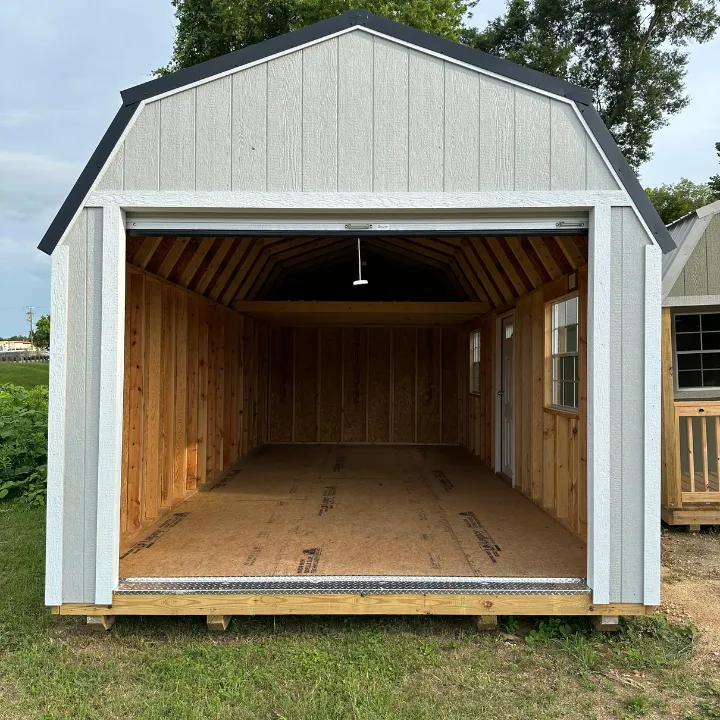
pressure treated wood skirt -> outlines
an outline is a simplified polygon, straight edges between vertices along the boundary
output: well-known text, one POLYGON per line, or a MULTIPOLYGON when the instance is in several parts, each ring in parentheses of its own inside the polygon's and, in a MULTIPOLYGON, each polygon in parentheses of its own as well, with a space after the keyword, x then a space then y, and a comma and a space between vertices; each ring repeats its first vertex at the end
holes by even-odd
POLYGON ((586 573, 586 545, 532 502, 500 480, 465 449, 444 447, 400 446, 280 445, 265 447, 234 465, 213 488, 198 492, 121 551, 120 577, 178 577, 373 575, 512 577, 584 577, 586 573))

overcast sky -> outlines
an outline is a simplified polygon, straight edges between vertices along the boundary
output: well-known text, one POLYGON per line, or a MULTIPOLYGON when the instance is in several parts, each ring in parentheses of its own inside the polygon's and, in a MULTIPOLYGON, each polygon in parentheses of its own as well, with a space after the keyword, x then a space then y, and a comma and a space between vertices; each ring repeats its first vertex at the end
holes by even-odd
MULTIPOLYGON (((26 333, 25 308, 34 305, 36 316, 49 312, 49 259, 35 247, 120 105, 120 90, 147 80, 151 71, 169 61, 173 36, 173 14, 170 0, 35 0, 31 5, 25 0, 0 0, 0 133, 0 337, 26 333)), ((720 84, 716 73, 720 62, 720 37, 710 44, 693 48, 687 82, 691 104, 654 138, 654 159, 642 168, 641 177, 644 186, 673 182, 684 176, 701 183, 718 170, 713 144, 720 139, 720 84)), ((482 0, 473 21, 480 26, 503 9, 505 0, 482 0)))

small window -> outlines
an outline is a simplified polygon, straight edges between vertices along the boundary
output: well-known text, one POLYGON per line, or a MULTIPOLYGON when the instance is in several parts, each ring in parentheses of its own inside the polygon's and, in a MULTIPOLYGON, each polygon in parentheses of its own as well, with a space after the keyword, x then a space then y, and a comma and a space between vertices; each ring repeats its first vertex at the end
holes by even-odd
POLYGON ((697 313, 695 314, 676 314, 674 320, 677 376, 678 389, 711 388, 720 387, 720 313, 697 313))
POLYGON ((470 389, 471 393, 480 393, 480 336, 481 334, 479 330, 471 332, 470 339, 470 371, 471 385, 470 389))
POLYGON ((563 409, 577 410, 578 404, 578 297, 574 296, 552 304, 551 311, 551 344, 551 379, 552 405, 563 409))

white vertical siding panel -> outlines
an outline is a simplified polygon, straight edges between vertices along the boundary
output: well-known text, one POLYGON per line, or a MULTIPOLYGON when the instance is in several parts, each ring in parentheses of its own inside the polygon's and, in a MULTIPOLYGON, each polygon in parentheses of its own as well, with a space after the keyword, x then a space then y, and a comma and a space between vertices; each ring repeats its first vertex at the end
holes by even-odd
POLYGON ((160 101, 147 104, 142 110, 127 136, 124 147, 124 190, 159 190, 159 156, 160 134, 160 101))
POLYGON ((620 244, 623 233, 623 221, 622 208, 613 208, 611 219, 612 246, 609 259, 610 269, 611 290, 609 314, 612 331, 610 354, 610 369, 608 381, 612 422, 609 427, 610 451, 609 501, 612 532, 610 538, 610 600, 620 601, 622 594, 622 532, 621 528, 622 512, 622 440, 625 423, 625 419, 621 411, 623 390, 623 353, 622 338, 623 304, 622 288, 623 278, 623 258, 620 244))
POLYGON ((267 95, 267 191, 300 191, 302 187, 302 54, 298 52, 268 62, 267 95))
POLYGON ((266 191, 267 156, 266 151, 267 108, 267 63, 236 73, 232 77, 232 191, 266 191))
POLYGON ((360 31, 355 31, 338 37, 339 61, 338 78, 338 192, 372 192, 373 171, 373 36, 360 31))
POLYGON ((95 604, 111 604, 113 591, 117 585, 119 568, 120 506, 123 405, 124 358, 125 254, 125 215, 117 206, 103 207, 103 237, 102 248, 103 258, 101 295, 102 301, 100 351, 100 398, 98 474, 96 562, 95 604))
POLYGON ((475 192, 478 187, 479 124, 479 75, 475 72, 446 63, 445 72, 445 192, 475 192))
POLYGON ((90 208, 85 211, 88 217, 87 236, 86 348, 85 353, 86 366, 85 377, 85 423, 86 431, 84 473, 84 497, 85 501, 83 562, 84 568, 84 601, 89 602, 94 599, 95 587, 95 552, 97 525, 97 481, 98 475, 100 407, 100 346, 102 323, 102 208, 90 208))
POLYGON ((406 191, 408 187, 408 50, 398 44, 375 38, 374 43, 374 140, 373 166, 374 192, 406 191))
POLYGON ((586 152, 587 135, 578 118, 572 106, 564 102, 551 100, 551 190, 583 190, 586 186, 586 152))
POLYGON ((303 93, 302 107, 303 117, 303 191, 337 191, 337 169, 338 155, 337 150, 338 130, 337 126, 338 78, 338 42, 336 38, 307 48, 302 51, 303 65, 302 89, 303 93))
POLYGON ((644 449, 644 474, 645 478, 644 493, 644 574, 643 601, 645 605, 655 606, 660 604, 661 530, 661 371, 661 319, 662 281, 662 250, 654 245, 645 245, 645 315, 644 319, 645 337, 645 377, 644 418, 645 426, 644 449))
POLYGON ((88 292, 86 268, 87 260, 87 230, 88 210, 83 210, 68 237, 67 242, 70 251, 69 266, 67 369, 65 469, 63 533, 63 602, 84 602, 84 536, 86 503, 85 494, 86 412, 86 299, 88 292))
POLYGON ((513 85, 496 79, 479 75, 479 156, 478 161, 479 191, 513 190, 515 185, 515 89, 513 85))
POLYGON ((194 88, 168 97, 160 101, 161 109, 159 190, 195 190, 195 137, 196 91, 194 88))
POLYGON ((123 191, 124 150, 124 143, 118 149, 97 185, 97 190, 102 191, 123 191))
POLYGON ((586 133, 587 141, 587 156, 586 160, 587 170, 587 190, 614 190, 619 189, 619 187, 606 163, 595 146, 591 138, 586 133))
POLYGON ((66 369, 67 357, 69 248, 66 242, 56 248, 52 255, 51 288, 51 314, 53 325, 50 349, 48 433, 47 479, 45 605, 58 606, 63 603, 63 548, 66 417, 66 369))
POLYGON ((622 252, 622 287, 612 289, 622 294, 622 404, 620 412, 623 418, 622 449, 622 602, 643 602, 644 536, 644 403, 645 371, 644 330, 645 256, 646 236, 632 209, 623 207, 623 236, 613 239, 613 252, 622 252))
POLYGON ((444 62, 440 60, 412 50, 409 55, 409 190, 417 192, 432 191, 443 192, 444 118, 444 62))
POLYGON ((231 191, 232 141, 231 125, 232 107, 232 77, 229 76, 198 86, 196 90, 196 190, 206 190, 231 191))
POLYGON ((551 122, 550 105, 550 98, 521 88, 516 88, 515 93, 515 190, 550 190, 551 167, 550 126, 551 122))

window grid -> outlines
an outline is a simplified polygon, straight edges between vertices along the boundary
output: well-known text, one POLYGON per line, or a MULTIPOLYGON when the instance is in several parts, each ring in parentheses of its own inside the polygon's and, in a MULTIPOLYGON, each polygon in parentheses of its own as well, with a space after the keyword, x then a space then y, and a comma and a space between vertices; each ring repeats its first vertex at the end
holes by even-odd
POLYGON ((701 312, 699 313, 675 313, 674 320, 677 388, 682 390, 720 388, 720 312, 701 312))
POLYGON ((563 409, 576 411, 578 406, 578 301, 577 295, 561 301, 551 304, 551 401, 553 406, 563 409))

